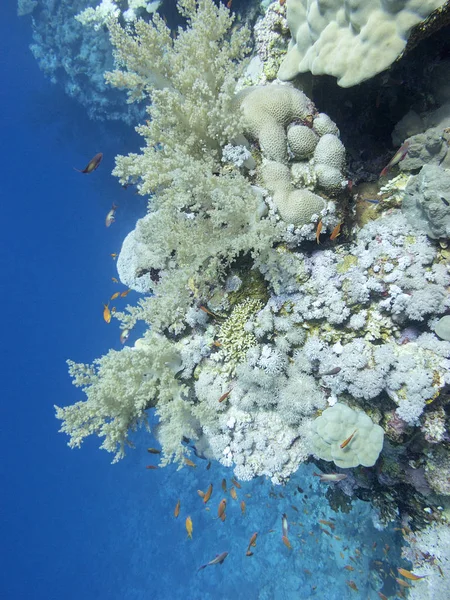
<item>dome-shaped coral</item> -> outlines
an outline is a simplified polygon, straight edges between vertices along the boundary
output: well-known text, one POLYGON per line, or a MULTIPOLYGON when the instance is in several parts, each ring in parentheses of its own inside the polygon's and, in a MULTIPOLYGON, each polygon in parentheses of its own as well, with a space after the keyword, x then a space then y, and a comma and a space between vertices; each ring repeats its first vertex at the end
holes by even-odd
POLYGON ((312 445, 314 454, 320 458, 329 461, 334 461, 337 466, 344 468, 349 468, 361 465, 369 467, 374 465, 382 449, 383 444, 384 432, 380 426, 373 423, 369 416, 362 411, 357 411, 342 403, 336 403, 335 405, 325 410, 320 417, 314 420, 313 425, 312 445), (351 435, 355 435, 348 441, 351 435), (346 446, 342 447, 347 440, 346 446))
POLYGON ((301 159, 308 158, 314 151, 317 145, 319 138, 315 132, 310 128, 304 125, 294 125, 288 129, 287 136, 289 147, 292 152, 296 157, 301 159))

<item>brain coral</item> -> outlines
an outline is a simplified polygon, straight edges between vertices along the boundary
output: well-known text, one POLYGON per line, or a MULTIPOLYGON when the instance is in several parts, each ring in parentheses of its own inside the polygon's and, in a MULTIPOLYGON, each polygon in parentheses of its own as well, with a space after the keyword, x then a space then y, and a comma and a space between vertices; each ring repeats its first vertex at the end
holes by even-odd
POLYGON ((287 18, 292 37, 288 52, 279 70, 278 77, 282 80, 292 80, 297 74, 309 71, 314 75, 328 74, 337 77, 339 86, 350 87, 370 78, 389 67, 403 51, 412 28, 426 18, 436 9, 446 4, 445 0, 289 0, 287 7, 287 18))
POLYGON ((374 424, 368 415, 362 411, 357 411, 342 403, 337 403, 324 411, 321 416, 314 420, 313 425, 312 445, 314 454, 320 458, 329 461, 333 460, 338 467, 349 468, 361 465, 369 467, 374 465, 383 447, 384 430, 378 425, 374 424), (341 448, 343 442, 349 438, 354 432, 354 436, 344 448, 341 448))

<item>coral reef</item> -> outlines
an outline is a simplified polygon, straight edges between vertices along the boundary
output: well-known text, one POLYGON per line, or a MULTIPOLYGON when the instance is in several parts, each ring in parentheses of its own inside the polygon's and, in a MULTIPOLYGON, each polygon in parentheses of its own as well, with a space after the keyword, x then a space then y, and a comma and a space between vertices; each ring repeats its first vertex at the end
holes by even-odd
MULTIPOLYGON (((448 470, 450 353, 447 331, 450 277, 446 240, 448 236, 447 174, 442 163, 420 157, 419 172, 408 179, 405 161, 414 159, 414 139, 401 167, 405 172, 375 188, 377 208, 357 225, 346 170, 346 153, 337 124, 292 84, 271 84, 247 85, 246 58, 251 49, 250 31, 236 26, 228 9, 209 0, 181 0, 178 5, 187 25, 174 37, 157 13, 149 22, 134 18, 125 29, 120 19, 107 20, 117 67, 106 75, 110 85, 128 90, 130 101, 145 100, 149 119, 137 128, 145 143, 140 153, 117 157, 114 173, 122 184, 135 184, 138 193, 148 198, 148 213, 125 238, 117 264, 121 281, 142 294, 137 304, 113 315, 126 330, 143 321, 149 329, 134 347, 110 352, 90 366, 69 364, 74 383, 84 389, 88 400, 56 411, 73 447, 92 434, 105 438, 102 446, 120 459, 129 440, 128 431, 146 423, 147 411, 153 410, 160 420, 154 431, 163 448, 161 465, 173 460, 181 464, 190 444, 197 454, 233 468, 237 478, 247 480, 262 474, 276 484, 285 483, 305 460, 314 460, 324 470, 345 469, 346 479, 328 494, 331 504, 347 509, 352 495, 370 501, 377 507, 379 528, 405 511, 423 527, 425 501, 433 507, 450 492, 441 464, 448 470)), ((429 3, 402 25, 396 55, 402 50, 412 24, 436 7, 429 3)), ((381 10, 362 2, 350 10, 351 18, 361 17, 364 29, 381 10)), ((383 10, 400 18, 410 3, 404 2, 383 10)), ((363 63, 355 78, 370 76, 370 67, 363 63)), ((283 10, 271 7, 272 16, 283 19, 283 10)), ((436 156, 448 152, 442 137, 436 156)), ((341 85, 352 85, 343 71, 341 85)))
POLYGON ((403 0, 399 2, 384 2, 380 0, 360 0, 351 3, 298 0, 288 0, 287 21, 292 34, 292 38, 288 52, 279 70, 278 77, 283 80, 291 80, 299 73, 310 71, 314 75, 328 74, 336 77, 339 85, 343 87, 350 87, 370 78, 389 67, 404 50, 413 27, 423 21, 435 10, 446 4, 445 0, 428 0, 420 2, 413 0, 403 0))

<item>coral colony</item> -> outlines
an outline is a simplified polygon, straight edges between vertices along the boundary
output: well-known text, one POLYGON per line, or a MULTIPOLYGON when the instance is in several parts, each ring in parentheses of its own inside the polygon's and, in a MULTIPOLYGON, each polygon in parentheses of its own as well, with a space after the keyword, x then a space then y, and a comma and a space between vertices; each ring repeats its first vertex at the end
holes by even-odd
MULTIPOLYGON (((115 462, 123 457, 132 430, 147 424, 147 411, 153 408, 160 421, 154 432, 162 448, 161 467, 174 460, 182 466, 192 450, 233 470, 238 481, 263 476, 284 485, 304 461, 314 461, 334 485, 374 502, 381 527, 395 517, 403 518, 404 555, 426 579, 410 592, 409 598, 444 598, 446 584, 439 571, 450 567, 448 513, 450 490, 450 271, 450 175, 449 62, 435 82, 441 108, 425 114, 405 115, 394 131, 399 145, 408 142, 387 166, 363 217, 356 208, 347 169, 347 154, 337 124, 297 86, 308 73, 333 75, 341 87, 355 86, 389 67, 404 51, 413 27, 431 16, 438 18, 446 3, 438 0, 389 2, 366 0, 327 3, 298 0, 270 3, 253 29, 236 25, 230 9, 211 0, 180 0, 177 7, 187 24, 174 35, 156 11, 158 3, 104 1, 77 14, 78 26, 110 33, 116 68, 105 73, 107 85, 128 91, 128 102, 146 102, 148 115, 135 121, 143 146, 140 153, 116 157, 115 177, 148 199, 148 211, 125 239, 116 263, 121 282, 142 295, 136 305, 113 315, 127 336, 139 320, 148 325, 145 334, 132 345, 110 351, 91 365, 68 363, 75 385, 83 390, 87 399, 55 411, 71 447, 79 447, 87 436, 97 435, 115 462), (288 30, 293 36, 286 55, 288 30)), ((41 62, 43 45, 33 50, 41 62)))

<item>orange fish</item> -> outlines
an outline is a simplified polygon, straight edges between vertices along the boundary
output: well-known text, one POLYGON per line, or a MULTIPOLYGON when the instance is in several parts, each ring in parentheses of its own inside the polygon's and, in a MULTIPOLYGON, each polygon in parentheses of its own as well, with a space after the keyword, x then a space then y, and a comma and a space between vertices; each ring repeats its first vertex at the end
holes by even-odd
POLYGON ((103 317, 105 322, 109 324, 111 321, 112 316, 109 307, 109 302, 106 306, 104 303, 103 317))
MULTIPOLYGON (((110 255, 113 259, 114 260, 117 258, 118 254, 116 253, 111 253, 110 255)), ((117 279, 116 281, 118 282, 117 279)))
POLYGON ((103 153, 98 153, 90 160, 86 167, 82 170, 81 170, 74 168, 77 171, 81 173, 90 173, 97 169, 103 157, 103 153))
POLYGON ((127 340, 130 334, 130 330, 129 329, 125 329, 121 332, 120 336, 120 340, 121 344, 124 344, 127 340))
POLYGON ((118 279, 114 277, 111 278, 114 283, 118 283, 118 279))
POLYGON ((230 394, 232 390, 231 389, 229 390, 223 394, 221 396, 218 400, 219 403, 223 402, 229 395, 230 394))
POLYGON ((221 484, 222 488, 222 489, 226 494, 227 490, 226 479, 223 479, 221 484))
POLYGON ((320 519, 319 522, 320 523, 329 527, 330 527, 331 530, 334 530, 335 528, 335 524, 330 521, 320 519))
POLYGON ((401 568, 397 568, 398 572, 403 576, 406 578, 414 581, 419 580, 426 577, 426 575, 422 576, 418 576, 411 572, 405 569, 401 568))
POLYGON ((191 460, 189 458, 185 457, 183 459, 186 465, 191 467, 196 468, 197 465, 191 460))
POLYGON ((124 298, 125 297, 130 293, 131 289, 129 289, 125 291, 120 293, 120 297, 124 298))
POLYGON ((292 547, 290 543, 288 538, 286 536, 282 536, 282 540, 285 545, 288 549, 292 549, 292 547))
POLYGON ((174 517, 177 518, 178 518, 180 511, 180 499, 179 499, 175 507, 174 512, 174 517))
POLYGON ((232 477, 231 481, 235 486, 236 488, 241 489, 241 486, 238 481, 237 481, 233 478, 232 477))
POLYGON ((193 526, 192 520, 190 516, 188 516, 185 523, 187 534, 188 532, 188 538, 192 540, 193 526))
POLYGON ((337 238, 340 234, 341 223, 340 223, 334 227, 330 236, 330 240, 333 240, 337 238))
POLYGON ((357 586, 355 582, 351 580, 347 580, 346 582, 349 587, 355 591, 359 591, 357 586))
POLYGON ((349 571, 354 571, 354 567, 350 566, 352 565, 347 565, 343 567, 345 568, 343 569, 345 569, 349 571))
POLYGON ((256 542, 258 534, 258 532, 255 532, 251 537, 248 546, 246 555, 247 554, 249 556, 253 554, 249 552, 251 547, 256 547, 256 542))
POLYGON ((237 497, 237 493, 235 488, 233 487, 231 487, 230 492, 231 497, 235 500, 239 499, 237 497))
POLYGON ((226 5, 229 10, 231 10, 232 2, 232 0, 230 0, 226 3, 228 4, 226 5))
POLYGON ((152 470, 156 470, 158 467, 154 465, 148 465, 147 464, 146 469, 152 470))
POLYGON ((121 292, 117 292, 115 293, 111 296, 110 300, 115 300, 118 296, 119 298, 120 293, 121 292))
POLYGON ((203 501, 205 505, 209 500, 211 496, 213 488, 213 484, 211 483, 208 488, 204 496, 203 501))
POLYGON ((105 226, 108 227, 115 221, 115 214, 117 207, 118 206, 113 203, 112 206, 105 219, 105 226))
POLYGON ((246 511, 246 504, 244 500, 242 500, 240 504, 241 511, 242 515, 244 515, 246 511))
POLYGON ((356 429, 349 437, 340 444, 340 448, 342 449, 344 448, 350 443, 357 431, 356 429))
POLYGON ((227 502, 226 499, 222 499, 218 507, 218 519, 219 517, 222 521, 226 520, 223 518, 225 515, 225 511, 227 502))
POLYGON ((377 592, 380 599, 383 600, 388 600, 388 598, 382 593, 378 591, 379 592, 377 592))
POLYGON ((412 586, 405 581, 399 578, 395 578, 396 582, 403 587, 407 588, 412 587, 412 586))
POLYGON ((320 220, 317 226, 316 233, 316 240, 317 244, 320 244, 320 235, 323 225, 322 220, 320 220))

